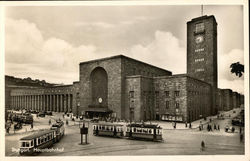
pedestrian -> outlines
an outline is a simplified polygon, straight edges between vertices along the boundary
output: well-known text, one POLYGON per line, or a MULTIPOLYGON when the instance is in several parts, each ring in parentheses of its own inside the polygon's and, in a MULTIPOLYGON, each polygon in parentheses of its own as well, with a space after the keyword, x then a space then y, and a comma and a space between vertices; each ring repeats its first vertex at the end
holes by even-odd
POLYGON ((220 132, 220 127, 218 123, 218 128, 217 128, 220 132))
POLYGON ((185 122, 185 126, 187 129, 187 122, 185 122))
POLYGON ((207 126, 207 131, 210 131, 209 124, 207 126))
POLYGON ((211 124, 212 119, 210 118, 209 120, 211 124))
POLYGON ((201 131, 201 125, 199 125, 199 131, 201 131))
POLYGON ((243 134, 240 134, 240 142, 244 141, 243 140, 243 134))
POLYGON ((31 129, 33 129, 33 123, 31 123, 31 129))
POLYGON ((240 130, 239 128, 240 132, 241 135, 242 130, 240 126, 240 130))
POLYGON ((217 130, 216 124, 214 124, 214 130, 217 130))
POLYGON ((10 127, 8 126, 6 130, 9 135, 9 133, 10 127))
POLYGON ((192 125, 190 121, 189 126, 189 128, 192 128, 192 125))
POLYGON ((232 131, 234 134, 235 129, 236 128, 232 127, 232 131))
POLYGON ((204 151, 205 149, 205 143, 202 139, 201 146, 201 151, 204 151))
POLYGON ((49 119, 49 125, 51 125, 51 119, 49 119))
POLYGON ((201 124, 201 130, 203 130, 203 124, 201 124))

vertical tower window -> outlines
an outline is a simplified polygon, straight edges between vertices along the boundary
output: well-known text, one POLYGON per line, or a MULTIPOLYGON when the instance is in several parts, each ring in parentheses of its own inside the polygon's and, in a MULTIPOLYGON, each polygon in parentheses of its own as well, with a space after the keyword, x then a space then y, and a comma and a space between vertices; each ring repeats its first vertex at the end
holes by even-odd
POLYGON ((179 102, 175 102, 175 105, 176 109, 179 109, 179 102))

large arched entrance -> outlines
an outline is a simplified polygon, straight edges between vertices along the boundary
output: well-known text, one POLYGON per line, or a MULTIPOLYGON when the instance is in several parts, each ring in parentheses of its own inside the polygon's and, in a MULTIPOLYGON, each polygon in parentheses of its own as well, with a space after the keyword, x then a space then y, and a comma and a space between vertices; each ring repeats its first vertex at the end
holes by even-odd
POLYGON ((86 111, 88 116, 91 118, 96 117, 106 117, 111 112, 108 108, 108 76, 106 71, 101 67, 97 67, 91 72, 90 77, 91 98, 91 103, 89 106, 88 110, 86 111))
POLYGON ((97 67, 92 71, 90 76, 91 86, 92 104, 93 105, 98 106, 107 106, 107 102, 108 86, 108 77, 106 72, 103 68, 99 67, 97 67))

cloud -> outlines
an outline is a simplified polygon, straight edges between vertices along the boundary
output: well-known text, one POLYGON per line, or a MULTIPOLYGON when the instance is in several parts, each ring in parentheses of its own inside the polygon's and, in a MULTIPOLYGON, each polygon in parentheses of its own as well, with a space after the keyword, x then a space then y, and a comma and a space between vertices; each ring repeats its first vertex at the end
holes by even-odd
POLYGON ((78 76, 79 62, 88 60, 97 56, 96 47, 92 45, 86 45, 74 46, 68 42, 64 40, 52 37, 45 40, 41 32, 35 24, 27 21, 28 20, 16 20, 7 18, 6 23, 6 38, 5 55, 6 59, 5 64, 6 70, 6 74, 23 77, 29 77, 41 79, 45 79, 51 82, 58 83, 71 83, 74 81, 78 80, 78 76))
POLYGON ((98 21, 100 22, 87 22, 89 23, 85 22, 79 22, 75 23, 75 26, 78 27, 85 27, 92 28, 94 27, 107 29, 114 28, 115 26, 115 25, 110 23, 102 22, 98 21))
POLYGON ((242 64, 244 64, 244 54, 243 50, 237 49, 233 49, 227 53, 223 54, 219 54, 218 59, 218 70, 219 74, 218 75, 219 83, 219 87, 222 88, 230 88, 235 91, 237 91, 243 93, 244 89, 244 75, 240 78, 234 74, 231 73, 231 69, 230 66, 232 63, 239 62, 242 64))
POLYGON ((146 62, 151 64, 171 71, 175 74, 184 73, 186 72, 186 54, 185 49, 184 47, 180 45, 180 40, 174 36, 171 32, 156 31, 154 35, 154 39, 148 44, 144 46, 140 44, 133 46, 129 52, 132 57, 146 62))

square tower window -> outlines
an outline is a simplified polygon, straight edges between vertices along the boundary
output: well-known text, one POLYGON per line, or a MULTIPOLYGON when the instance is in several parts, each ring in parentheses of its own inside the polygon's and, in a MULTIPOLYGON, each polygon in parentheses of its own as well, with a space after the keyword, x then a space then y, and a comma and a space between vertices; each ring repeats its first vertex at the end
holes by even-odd
POLYGON ((204 32, 205 28, 203 21, 202 23, 197 23, 195 26, 195 33, 197 33, 204 32))

